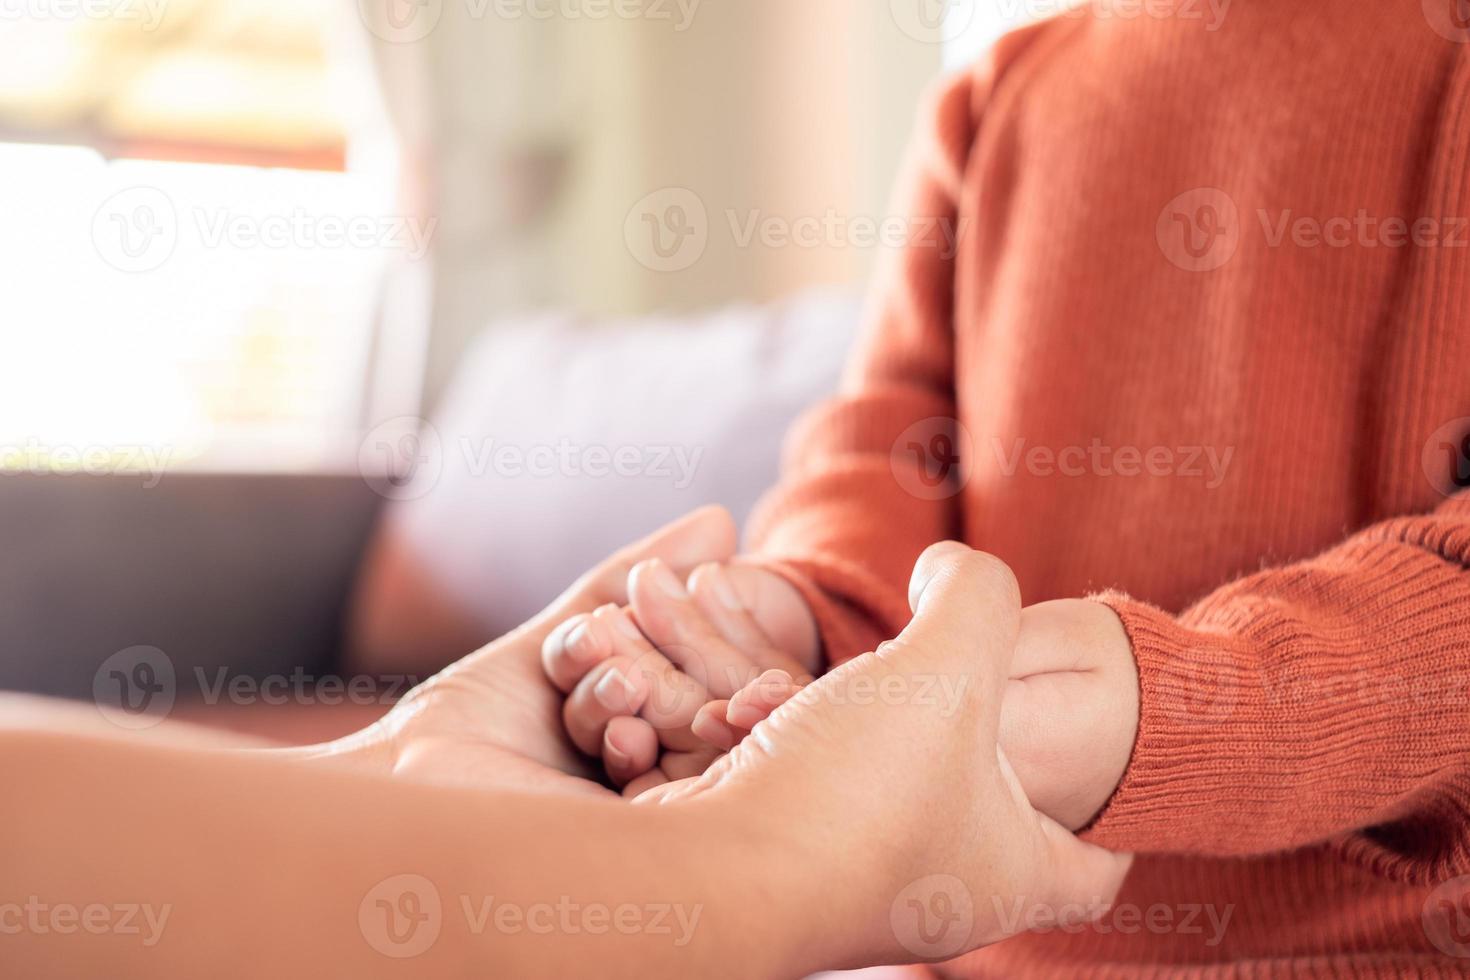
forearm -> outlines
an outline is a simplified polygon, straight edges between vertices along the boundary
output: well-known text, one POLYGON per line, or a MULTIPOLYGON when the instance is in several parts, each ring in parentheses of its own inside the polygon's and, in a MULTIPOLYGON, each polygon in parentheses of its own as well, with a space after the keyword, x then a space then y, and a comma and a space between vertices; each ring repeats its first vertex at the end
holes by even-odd
POLYGON ((756 555, 773 563, 806 593, 819 624, 828 665, 852 658, 896 634, 909 620, 906 586, 915 561, 929 544, 959 536, 958 500, 972 453, 956 404, 956 269, 973 217, 962 210, 961 191, 993 78, 989 65, 944 80, 926 102, 900 186, 898 206, 916 230, 902 246, 887 253, 876 275, 863 338, 848 365, 842 394, 811 410, 788 436, 781 484, 763 500, 751 522, 749 538, 756 555), (943 229, 944 242, 918 229, 943 229))
POLYGON ((780 857, 775 841, 751 840, 750 824, 703 814, 696 827, 689 812, 549 796, 492 795, 397 783, 263 753, 205 751, 91 737, 10 731, 0 735, 0 761, 11 785, 0 808, 4 830, 0 864, 5 897, 53 908, 138 907, 131 926, 88 931, 39 911, 15 928, 17 913, 0 917, 6 961, 22 976, 77 975, 105 962, 109 976, 169 977, 205 975, 356 976, 758 976, 783 974, 800 905, 781 905, 794 891, 764 876, 762 856, 780 857), (412 929, 407 912, 433 913, 436 895, 439 912, 412 929))
MULTIPOLYGON (((863 444, 818 447, 816 437, 792 440, 797 445, 806 445, 811 459, 801 468, 795 469, 762 502, 751 522, 752 559, 782 576, 798 590, 814 618, 820 638, 823 666, 830 667, 875 648, 879 643, 896 635, 909 620, 907 587, 913 563, 928 545, 956 536, 954 500, 925 500, 914 496, 895 479, 895 467, 909 467, 913 461, 893 458, 895 442, 910 420, 921 418, 927 409, 898 414, 886 424, 852 437, 863 444)), ((828 406, 828 414, 841 414, 845 405, 828 406)))

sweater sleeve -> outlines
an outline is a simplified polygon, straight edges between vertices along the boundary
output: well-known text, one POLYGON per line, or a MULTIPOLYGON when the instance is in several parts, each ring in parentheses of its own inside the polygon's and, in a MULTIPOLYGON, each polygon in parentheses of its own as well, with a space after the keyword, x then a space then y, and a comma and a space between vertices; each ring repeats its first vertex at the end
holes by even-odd
POLYGON ((899 631, 910 616, 905 591, 914 562, 927 545, 958 533, 955 497, 963 464, 961 431, 955 420, 953 317, 956 253, 963 230, 959 201, 965 168, 977 131, 988 71, 980 67, 948 80, 931 95, 917 140, 911 146, 897 212, 905 218, 906 244, 884 255, 860 344, 846 371, 840 395, 805 415, 786 439, 782 481, 759 505, 749 528, 752 556, 780 572, 800 589, 816 615, 828 663, 835 664, 870 649, 899 631))
POLYGON ((1367 528, 1321 556, 1293 565, 1262 571, 1220 589, 1177 617, 1115 593, 1100 597, 1119 613, 1133 644, 1141 685, 1140 726, 1131 762, 1114 797, 1089 832, 1090 839, 1114 849, 1219 856, 1254 855, 1332 841, 1396 878, 1434 880, 1470 870, 1470 495, 1461 494, 1427 515, 1398 518, 1367 528))

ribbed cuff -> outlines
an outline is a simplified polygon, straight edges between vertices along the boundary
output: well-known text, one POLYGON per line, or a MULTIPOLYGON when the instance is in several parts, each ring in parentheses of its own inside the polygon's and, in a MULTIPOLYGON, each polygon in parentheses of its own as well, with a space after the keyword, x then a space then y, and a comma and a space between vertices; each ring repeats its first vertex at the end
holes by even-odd
MULTIPOLYGON (((1445 761, 1463 751, 1467 585, 1464 569, 1426 548, 1406 547, 1402 535, 1364 534, 1311 561, 1258 574, 1221 590, 1179 617, 1116 593, 1097 597, 1118 612, 1132 644, 1140 683, 1140 722, 1132 757, 1118 790, 1087 832, 1088 839, 1111 849, 1224 857, 1260 854, 1325 842, 1374 826, 1396 824, 1400 833, 1438 808, 1462 806, 1464 770, 1445 761)), ((1464 839, 1463 819, 1437 820, 1443 840, 1429 849, 1416 842, 1388 873, 1411 876, 1446 860, 1444 849, 1464 839)))
MULTIPOLYGON (((1085 833, 1087 839, 1114 850, 1161 852, 1193 852, 1201 842, 1195 832, 1200 821, 1216 821, 1226 837, 1233 836, 1226 824, 1251 812, 1251 808, 1234 808, 1224 813, 1216 806, 1228 774, 1242 776, 1243 748, 1230 727, 1252 681, 1243 671, 1243 658, 1231 648, 1229 638, 1198 633, 1182 626, 1168 613, 1115 592, 1096 597, 1117 612, 1132 643, 1140 684, 1140 715, 1138 731, 1130 763, 1112 799, 1085 833)), ((1271 778, 1266 760, 1256 759, 1262 779, 1271 778)))

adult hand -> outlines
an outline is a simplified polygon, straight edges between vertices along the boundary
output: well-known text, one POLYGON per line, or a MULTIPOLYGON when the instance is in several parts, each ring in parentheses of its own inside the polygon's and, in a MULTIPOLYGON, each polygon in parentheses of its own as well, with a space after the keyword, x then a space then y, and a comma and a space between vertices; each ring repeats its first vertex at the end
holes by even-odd
POLYGON ((750 735, 700 777, 660 787, 642 799, 708 812, 712 822, 731 812, 761 823, 773 837, 795 838, 830 904, 830 927, 813 932, 812 968, 948 958, 1007 937, 1034 916, 1014 914, 1018 900, 1029 910, 1045 910, 1063 924, 1098 913, 1122 883, 1130 859, 1083 843, 1031 805, 999 745, 1002 708, 1020 630, 1019 593, 1009 569, 995 559, 952 543, 931 547, 918 562, 909 588, 914 620, 897 639, 790 694, 750 735))
POLYGON ((737 548, 738 532, 730 515, 720 507, 708 507, 697 511, 611 556, 585 575, 532 621, 453 665, 416 688, 380 722, 346 739, 302 753, 410 778, 475 787, 496 787, 606 794, 588 761, 567 741, 561 721, 562 695, 548 683, 539 660, 546 637, 572 617, 608 604, 626 604, 629 573, 637 563, 656 557, 685 574, 702 563, 727 560, 737 548))
MULTIPOLYGON (((494 895, 514 904, 573 894, 588 909, 682 909, 689 914, 680 940, 663 931, 568 928, 548 941, 541 931, 435 927, 407 968, 416 975, 491 971, 509 977, 571 975, 593 963, 603 976, 804 976, 820 969, 947 958, 1001 938, 1044 915, 1066 926, 1113 896, 1128 860, 1082 844, 1031 808, 997 746, 1001 706, 1020 618, 1014 580, 1000 563, 953 544, 927 552, 913 578, 914 622, 899 639, 798 692, 703 777, 665 790, 666 807, 630 807, 614 801, 483 791, 512 759, 544 775, 543 744, 481 708, 483 697, 535 693, 536 684, 512 684, 511 660, 536 668, 536 623, 517 642, 487 649, 414 697, 360 747, 339 746, 339 754, 388 766, 375 776, 288 763, 275 752, 201 748, 193 740, 105 737, 27 730, 0 741, 0 760, 20 788, 0 809, 7 832, 6 872, 20 895, 66 891, 173 895, 180 918, 234 923, 227 939, 271 934, 259 972, 381 974, 403 949, 397 913, 420 914, 402 895, 494 895), (67 842, 72 861, 57 864, 58 842, 67 842), (166 841, 167 861, 156 848, 130 844, 166 841)), ((10 956, 21 972, 85 972, 87 964, 114 962, 124 974, 192 977, 219 959, 217 934, 183 928, 149 946, 110 935, 24 934, 10 956)), ((728 519, 705 515, 622 554, 601 569, 616 584, 619 566, 652 549, 704 551, 728 519)), ((566 607, 606 599, 595 574, 568 594, 566 607)))
MULTIPOLYGON (((1034 807, 1073 831, 1088 825, 1105 806, 1124 776, 1138 729, 1140 697, 1136 664, 1131 644, 1118 616, 1106 604, 1085 600, 1058 600, 1024 608, 1002 708, 999 743, 1034 807)), ((788 668, 766 683, 744 688, 731 702, 717 701, 702 706, 689 727, 711 750, 663 757, 683 764, 686 757, 700 768, 681 773, 666 762, 631 782, 623 792, 632 796, 682 775, 694 775, 746 735, 750 727, 796 689, 789 679, 805 676, 788 668)))

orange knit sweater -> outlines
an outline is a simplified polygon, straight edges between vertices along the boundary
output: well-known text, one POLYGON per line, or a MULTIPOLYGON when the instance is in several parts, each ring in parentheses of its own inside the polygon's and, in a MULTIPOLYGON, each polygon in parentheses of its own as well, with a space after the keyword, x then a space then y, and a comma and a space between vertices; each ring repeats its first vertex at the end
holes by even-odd
POLYGON ((1235 0, 1219 22, 1201 0, 1118 0, 1017 33, 938 92, 918 142, 903 212, 915 218, 910 246, 894 254, 842 396, 814 412, 791 437, 785 482, 766 500, 751 529, 753 548, 790 574, 813 602, 833 661, 867 650, 908 620, 905 588, 914 559, 929 542, 956 536, 1011 563, 1028 602, 1101 593, 1125 620, 1141 675, 1141 724, 1129 770, 1089 837, 1141 855, 1110 920, 1081 932, 1029 934, 946 967, 960 977, 1470 976, 1470 791, 1470 494, 1470 393, 1470 36, 1462 0, 1235 0), (958 251, 946 248, 941 222, 961 232, 958 251))

